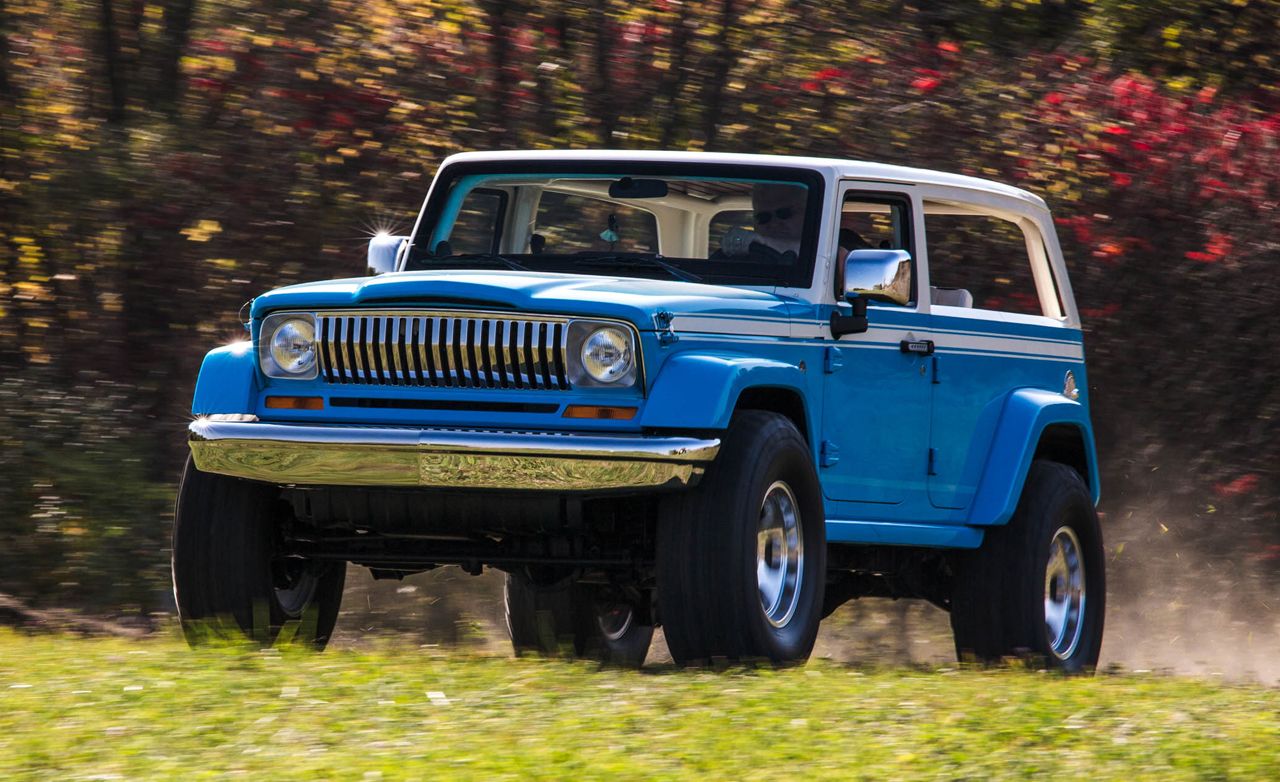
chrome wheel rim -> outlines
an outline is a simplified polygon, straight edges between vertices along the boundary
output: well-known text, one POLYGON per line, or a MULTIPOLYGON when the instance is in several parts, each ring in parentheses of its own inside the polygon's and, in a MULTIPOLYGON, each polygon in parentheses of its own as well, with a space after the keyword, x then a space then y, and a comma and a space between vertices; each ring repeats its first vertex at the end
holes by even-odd
POLYGON ((1050 650, 1059 660, 1067 660, 1075 651, 1082 635, 1086 601, 1086 585, 1082 549, 1077 536, 1071 528, 1063 526, 1056 531, 1051 539, 1045 572, 1044 603, 1045 624, 1050 650))
POLYGON ((298 618, 313 599, 318 583, 315 563, 300 559, 285 559, 277 561, 276 566, 274 594, 282 612, 289 618, 298 618))
POLYGON ((597 622, 604 639, 614 642, 621 640, 632 626, 634 613, 630 605, 620 604, 605 606, 597 615, 597 622))
POLYGON ((776 481, 766 491, 761 507, 758 527, 756 572, 760 605, 766 618, 772 626, 779 628, 786 626, 794 614, 799 602, 803 574, 804 558, 801 517, 795 495, 784 481, 776 481))

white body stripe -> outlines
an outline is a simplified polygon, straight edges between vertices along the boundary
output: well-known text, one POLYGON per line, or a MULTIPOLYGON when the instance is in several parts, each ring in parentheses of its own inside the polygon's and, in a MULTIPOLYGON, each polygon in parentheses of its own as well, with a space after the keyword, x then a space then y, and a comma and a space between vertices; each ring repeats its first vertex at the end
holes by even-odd
POLYGON ((996 335, 966 330, 894 326, 872 327, 865 333, 847 336, 837 341, 821 338, 828 329, 827 325, 808 322, 789 325, 786 321, 739 317, 677 316, 672 325, 681 338, 702 342, 715 341, 750 343, 763 341, 773 343, 780 337, 792 337, 784 344, 814 346, 837 346, 843 348, 897 349, 901 340, 932 339, 938 353, 962 355, 1080 361, 1084 358, 1083 345, 1076 340, 1043 338, 1026 335, 996 335))

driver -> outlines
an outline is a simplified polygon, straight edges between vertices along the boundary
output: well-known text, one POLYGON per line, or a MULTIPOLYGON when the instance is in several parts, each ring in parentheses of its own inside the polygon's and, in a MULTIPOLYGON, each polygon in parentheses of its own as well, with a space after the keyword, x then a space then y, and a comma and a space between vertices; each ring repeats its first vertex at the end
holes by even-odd
POLYGON ((753 243, 762 244, 782 254, 788 253, 799 254, 805 215, 806 188, 797 185, 768 183, 754 185, 752 189, 752 216, 755 233, 753 243))

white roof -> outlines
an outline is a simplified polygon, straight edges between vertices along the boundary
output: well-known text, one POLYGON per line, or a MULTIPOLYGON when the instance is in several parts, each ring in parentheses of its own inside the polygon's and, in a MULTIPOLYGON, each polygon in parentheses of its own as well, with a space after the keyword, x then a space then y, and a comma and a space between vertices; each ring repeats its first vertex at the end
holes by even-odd
POLYGON ((812 157, 706 152, 627 150, 518 150, 511 151, 467 152, 450 155, 442 165, 465 162, 496 161, 652 161, 656 162, 709 163, 800 168, 818 171, 830 177, 887 182, 923 184, 960 188, 1012 197, 1042 209, 1047 208, 1043 199, 1027 191, 997 182, 974 177, 925 169, 871 162, 812 157))

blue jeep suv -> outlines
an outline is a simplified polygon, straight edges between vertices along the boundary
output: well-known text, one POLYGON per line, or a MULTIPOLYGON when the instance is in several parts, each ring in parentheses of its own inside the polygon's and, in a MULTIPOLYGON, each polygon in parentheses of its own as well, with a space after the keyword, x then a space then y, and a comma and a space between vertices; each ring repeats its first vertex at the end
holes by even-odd
POLYGON ((289 286, 252 301, 249 340, 212 350, 200 370, 174 532, 172 577, 183 628, 193 642, 213 631, 323 646, 335 626, 348 562, 392 579, 444 565, 505 571, 508 629, 516 652, 573 654, 623 665, 641 665, 657 625, 679 664, 724 660, 804 661, 811 652, 821 618, 861 595, 926 599, 950 612, 959 656, 984 661, 1025 654, 1067 671, 1090 669, 1097 662, 1105 614, 1104 556, 1095 506, 1099 490, 1079 318, 1049 211, 1041 199, 1022 190, 966 176, 843 160, 706 153, 583 151, 460 153, 442 163, 409 236, 376 236, 369 245, 367 276, 289 286))

